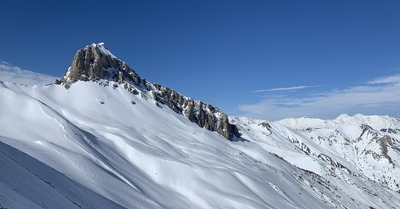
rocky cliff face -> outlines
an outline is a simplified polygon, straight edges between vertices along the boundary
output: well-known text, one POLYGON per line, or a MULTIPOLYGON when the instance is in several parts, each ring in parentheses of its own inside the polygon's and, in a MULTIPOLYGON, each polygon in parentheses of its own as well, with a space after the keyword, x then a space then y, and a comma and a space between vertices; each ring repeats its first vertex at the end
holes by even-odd
POLYGON ((70 68, 65 73, 61 80, 56 80, 56 84, 63 84, 68 89, 72 83, 79 81, 92 81, 96 82, 102 80, 115 81, 133 94, 137 94, 146 92, 151 94, 153 98, 158 102, 169 107, 177 113, 185 115, 189 120, 198 124, 199 126, 211 131, 215 131, 230 141, 235 137, 240 137, 237 127, 231 124, 226 114, 217 108, 205 103, 191 99, 165 86, 160 85, 156 83, 149 82, 142 78, 124 62, 121 61, 108 51, 103 42, 99 44, 93 44, 77 51, 70 68))
POLYGON ((229 123, 228 116, 217 108, 203 102, 194 100, 190 98, 186 97, 179 93, 165 86, 163 86, 153 83, 149 85, 151 83, 147 83, 149 89, 153 89, 152 92, 153 98, 162 103, 167 105, 171 108, 178 113, 182 113, 191 121, 197 123, 201 127, 203 127, 211 131, 215 131, 226 138, 232 141, 233 136, 240 137, 240 135, 236 126, 229 123))
POLYGON ((112 80, 118 81, 120 83, 124 83, 125 79, 135 84, 140 86, 142 80, 128 65, 117 58, 109 52, 103 42, 99 44, 94 44, 87 46, 83 49, 78 50, 73 60, 71 67, 66 71, 64 75, 60 81, 61 83, 70 84, 79 80, 84 81, 97 81, 101 79, 112 80))

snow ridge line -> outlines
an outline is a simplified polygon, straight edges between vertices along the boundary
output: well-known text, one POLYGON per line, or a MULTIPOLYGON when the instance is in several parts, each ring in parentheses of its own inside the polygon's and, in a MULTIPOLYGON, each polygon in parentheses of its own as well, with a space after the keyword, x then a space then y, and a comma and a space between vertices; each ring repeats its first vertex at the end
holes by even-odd
MULTIPOLYGON (((108 165, 106 165, 103 161, 98 158, 101 156, 96 156, 88 151, 80 145, 73 140, 68 137, 67 137, 66 133, 67 133, 65 126, 59 121, 55 118, 51 117, 44 112, 43 108, 39 105, 38 105, 40 109, 45 116, 50 119, 52 119, 63 129, 64 133, 63 137, 67 140, 73 144, 82 151, 89 156, 92 160, 94 162, 112 173, 117 176, 124 182, 136 190, 141 192, 141 190, 135 186, 125 178, 118 173, 108 165)), ((93 146, 90 140, 84 135, 83 138, 86 143, 86 145, 90 147, 94 151, 102 156, 106 159, 109 159, 101 150, 100 148, 93 146)), ((63 118, 67 124, 71 125, 72 123, 68 122, 63 116, 58 113, 58 117, 59 116, 63 118)), ((74 128, 80 129, 79 128, 73 125, 73 129, 74 128)), ((45 105, 49 108, 55 112, 56 112, 56 111, 45 105)))
MULTIPOLYGON (((80 208, 84 208, 81 206, 64 195, 57 190, 55 188, 51 183, 51 182, 45 180, 35 173, 26 167, 10 156, 6 154, 6 153, 1 150, 0 149, 0 153, 11 160, 24 169, 36 177, 40 180, 44 182, 44 183, 49 185, 52 189, 53 190, 61 196, 65 198, 72 203, 80 208)), ((73 183, 69 178, 64 175, 66 178, 67 179, 73 183)), ((1 139, 1 135, 0 137, 1 139)), ((1 141, 0 143, 2 143, 1 141)), ((26 154, 25 152, 24 154, 26 154)))

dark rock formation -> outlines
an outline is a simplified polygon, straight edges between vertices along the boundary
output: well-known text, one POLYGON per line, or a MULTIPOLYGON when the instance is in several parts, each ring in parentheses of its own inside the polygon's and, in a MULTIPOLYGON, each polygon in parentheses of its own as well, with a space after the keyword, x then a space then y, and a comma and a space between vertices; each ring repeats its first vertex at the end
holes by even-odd
POLYGON ((117 81, 121 84, 124 83, 125 78, 129 81, 133 82, 137 85, 140 85, 142 80, 128 65, 117 58, 109 52, 105 45, 102 43, 100 44, 94 44, 87 46, 83 49, 78 50, 73 60, 71 67, 66 71, 64 75, 60 81, 63 83, 71 83, 75 82, 79 80, 84 81, 94 81, 102 79, 113 80, 117 81))
POLYGON ((160 86, 156 84, 155 88, 157 92, 157 99, 162 101, 166 104, 173 110, 178 113, 182 113, 191 121, 197 123, 201 127, 203 127, 211 131, 215 131, 226 138, 232 141, 233 136, 240 137, 239 131, 235 125, 229 123, 228 116, 217 108, 209 104, 204 103, 200 101, 196 101, 190 98, 188 98, 177 92, 164 86, 160 86))
POLYGON ((137 95, 141 93, 142 97, 148 98, 144 92, 148 92, 157 102, 168 106, 177 113, 185 115, 189 120, 210 131, 215 131, 229 140, 232 140, 234 136, 240 137, 237 127, 229 122, 227 115, 212 105, 191 99, 165 86, 149 82, 139 76, 125 63, 120 60, 110 53, 104 43, 88 45, 83 49, 78 50, 75 56, 71 66, 65 73, 63 77, 56 83, 63 84, 67 89, 73 83, 77 81, 97 81, 101 80, 114 81, 133 94, 137 95))

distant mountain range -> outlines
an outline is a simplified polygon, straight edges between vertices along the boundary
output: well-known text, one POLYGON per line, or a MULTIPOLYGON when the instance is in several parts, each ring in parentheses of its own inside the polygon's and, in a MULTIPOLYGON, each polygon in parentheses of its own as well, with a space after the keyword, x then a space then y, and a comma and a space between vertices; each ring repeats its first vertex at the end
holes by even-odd
POLYGON ((374 115, 370 116, 366 116, 359 114, 352 116, 352 117, 346 114, 343 114, 333 120, 324 120, 313 118, 308 118, 306 117, 294 119, 294 118, 285 119, 278 121, 293 129, 299 130, 314 129, 329 128, 333 128, 339 125, 358 125, 362 124, 367 125, 374 129, 390 133, 395 133, 399 132, 400 120, 396 118, 389 116, 380 116, 374 115))
POLYGON ((400 204, 400 120, 389 116, 342 115, 333 120, 326 120, 307 118, 288 119, 272 122, 244 117, 229 117, 216 107, 187 97, 169 88, 142 78, 125 63, 112 54, 104 43, 88 45, 76 53, 71 66, 60 79, 49 85, 23 85, 0 80, 0 188, 0 208, 397 208, 400 204))

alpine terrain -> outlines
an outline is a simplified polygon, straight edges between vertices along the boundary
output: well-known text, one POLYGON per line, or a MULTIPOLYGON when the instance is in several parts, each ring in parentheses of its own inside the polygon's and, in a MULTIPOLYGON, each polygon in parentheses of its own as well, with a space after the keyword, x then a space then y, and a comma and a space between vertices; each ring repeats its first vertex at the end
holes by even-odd
POLYGON ((216 107, 183 95, 172 89, 142 78, 124 62, 113 55, 104 44, 100 43, 87 46, 77 52, 70 67, 60 79, 49 85, 27 85, 0 80, 0 208, 238 208, 400 208, 400 120, 389 116, 342 115, 333 120, 324 120, 307 118, 289 119, 271 122, 243 117, 229 117, 216 107))

